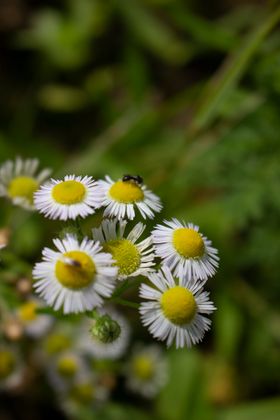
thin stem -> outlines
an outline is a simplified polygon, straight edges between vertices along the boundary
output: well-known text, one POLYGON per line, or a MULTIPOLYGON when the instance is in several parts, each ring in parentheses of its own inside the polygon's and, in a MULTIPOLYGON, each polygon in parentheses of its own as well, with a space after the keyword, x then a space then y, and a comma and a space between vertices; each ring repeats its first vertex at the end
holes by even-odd
POLYGON ((82 227, 81 222, 81 220, 79 216, 75 219, 75 225, 77 230, 80 237, 81 238, 85 237, 84 236, 82 227))
POLYGON ((130 284, 128 279, 126 279, 126 280, 122 282, 122 284, 118 287, 116 289, 112 296, 113 298, 121 295, 125 290, 131 286, 131 284, 130 284))
POLYGON ((135 309, 139 309, 140 305, 139 303, 130 301, 117 297, 114 297, 110 299, 115 303, 125 306, 135 309))
POLYGON ((127 280, 123 281, 121 285, 117 288, 116 289, 112 296, 114 298, 119 296, 124 293, 124 292, 130 288, 139 285, 137 284, 143 280, 139 279, 132 281, 134 280, 125 279, 127 280))
POLYGON ((100 319, 100 315, 97 310, 98 309, 93 309, 92 311, 88 311, 84 313, 88 316, 86 317, 88 317, 92 319, 97 320, 99 317, 100 319))

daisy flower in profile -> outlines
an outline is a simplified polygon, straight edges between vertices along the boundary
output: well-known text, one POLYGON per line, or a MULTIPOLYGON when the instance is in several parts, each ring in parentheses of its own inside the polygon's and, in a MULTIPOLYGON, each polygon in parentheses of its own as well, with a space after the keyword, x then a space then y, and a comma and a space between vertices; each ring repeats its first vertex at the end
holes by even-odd
POLYGON ((154 194, 143 185, 141 177, 135 177, 127 175, 115 182, 108 176, 105 177, 105 181, 103 180, 98 181, 101 197, 102 195, 102 206, 105 206, 104 217, 115 217, 119 219, 127 218, 131 220, 135 218, 135 209, 138 209, 141 215, 144 219, 149 218, 154 218, 154 212, 161 212, 162 206, 159 197, 154 194))
POLYGON ((54 251, 48 248, 43 249, 43 262, 37 263, 33 270, 33 276, 36 281, 34 285, 36 292, 51 306, 56 310, 63 308, 64 314, 83 312, 103 305, 103 298, 110 297, 114 289, 117 272, 117 268, 112 266, 113 260, 110 254, 102 252, 100 244, 86 238, 80 243, 74 235, 67 235, 64 240, 56 239, 53 241, 58 251, 54 251))
POLYGON ((127 225, 127 221, 123 220, 119 221, 116 219, 112 220, 104 219, 99 228, 95 228, 92 230, 94 239, 100 242, 103 247, 103 250, 110 253, 115 261, 114 265, 118 268, 118 279, 123 280, 127 278, 142 275, 146 276, 149 272, 153 271, 154 261, 154 256, 152 243, 152 239, 150 236, 142 241, 138 241, 145 229, 145 225, 140 222, 136 224, 130 232, 126 234, 125 231, 127 225))
POLYGON ((40 184, 48 178, 51 172, 49 169, 45 169, 36 174, 40 162, 36 159, 28 159, 24 160, 19 157, 15 161, 7 160, 0 168, 0 196, 6 196, 11 200, 13 204, 17 205, 29 210, 34 210, 33 197, 34 193, 39 189, 40 184))
POLYGON ((137 347, 134 351, 126 369, 126 373, 127 379, 126 384, 129 389, 147 398, 153 398, 165 384, 167 379, 167 364, 160 348, 156 344, 144 347, 137 347))
POLYGON ((37 299, 31 298, 18 306, 17 311, 17 317, 22 325, 26 335, 36 338, 40 337, 46 334, 49 330, 53 322, 52 318, 48 315, 44 314, 41 314, 36 311, 42 307, 42 303, 37 299))
POLYGON ((121 314, 110 308, 106 309, 102 308, 99 312, 100 316, 98 320, 85 320, 83 326, 78 328, 81 332, 77 345, 80 351, 97 359, 111 359, 111 360, 120 358, 125 352, 129 343, 130 329, 128 322, 121 314))
POLYGON ((84 176, 66 175, 63 180, 56 180, 52 179, 41 187, 36 193, 34 197, 34 203, 36 208, 47 217, 51 219, 61 219, 59 220, 75 219, 79 216, 83 218, 94 213, 96 208, 100 207, 101 203, 101 194, 96 182, 89 176, 84 176))
POLYGON ((140 288, 140 297, 149 300, 140 304, 140 311, 142 323, 148 328, 153 337, 162 341, 166 340, 168 348, 174 341, 177 349, 185 346, 189 347, 201 341, 205 333, 210 327, 211 321, 201 314, 211 314, 215 309, 214 304, 208 299, 209 293, 202 290, 203 285, 200 281, 189 280, 186 276, 177 280, 173 276, 170 270, 167 266, 163 266, 160 272, 150 274, 149 279, 153 286, 142 284, 140 288))
POLYGON ((152 234, 156 255, 163 259, 164 264, 168 265, 177 277, 187 276, 188 279, 196 279, 205 280, 214 275, 218 266, 219 257, 217 256, 218 250, 213 248, 211 242, 199 232, 199 227, 190 223, 186 224, 180 222, 173 217, 172 221, 164 221, 165 225, 157 225, 152 234))

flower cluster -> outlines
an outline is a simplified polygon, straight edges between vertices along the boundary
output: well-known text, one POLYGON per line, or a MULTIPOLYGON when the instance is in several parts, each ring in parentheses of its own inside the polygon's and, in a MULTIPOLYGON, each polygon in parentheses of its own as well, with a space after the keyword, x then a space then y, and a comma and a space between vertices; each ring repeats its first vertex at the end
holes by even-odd
MULTIPOLYGON (((36 209, 47 218, 61 220, 73 224, 62 230, 60 237, 53 240, 55 249, 44 248, 42 261, 35 264, 33 274, 35 291, 44 301, 56 311, 61 309, 64 314, 77 313, 87 313, 95 323, 89 328, 94 340, 104 343, 111 341, 118 341, 122 333, 121 323, 114 316, 114 310, 108 316, 102 308, 107 301, 117 302, 115 297, 134 284, 136 276, 141 278, 140 293, 141 303, 127 301, 128 306, 139 307, 142 322, 156 339, 166 342, 168 347, 174 343, 177 348, 192 345, 201 341, 211 322, 205 315, 212 313, 215 308, 204 288, 206 281, 216 273, 218 262, 217 251, 195 224, 182 222, 174 218, 156 225, 150 234, 147 234, 147 226, 142 221, 134 222, 135 218, 152 219, 162 210, 161 199, 148 189, 140 176, 126 175, 115 181, 106 175, 105 180, 95 180, 90 176, 67 175, 62 179, 52 179, 44 182, 48 171, 44 171, 38 176, 34 175, 38 164, 37 160, 23 161, 19 159, 14 163, 8 162, 0 168, 0 193, 11 199, 13 203, 32 209, 36 209), (92 227, 91 237, 84 236, 80 221, 96 212, 104 212, 99 226, 92 227)), ((118 299, 124 304, 125 299, 118 299)), ((99 351, 103 351, 102 343, 99 351)))

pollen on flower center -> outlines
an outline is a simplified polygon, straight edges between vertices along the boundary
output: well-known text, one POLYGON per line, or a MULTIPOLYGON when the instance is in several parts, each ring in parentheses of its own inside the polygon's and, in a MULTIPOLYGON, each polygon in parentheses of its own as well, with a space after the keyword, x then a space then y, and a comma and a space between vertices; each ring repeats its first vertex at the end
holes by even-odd
POLYGON ((142 355, 141 355, 134 358, 132 365, 133 372, 136 377, 142 380, 147 380, 151 379, 154 373, 154 366, 153 362, 149 357, 142 355))
POLYGON ((37 317, 37 315, 36 310, 38 306, 36 302, 30 301, 32 302, 27 302, 20 306, 19 309, 19 316, 22 321, 26 323, 28 323, 34 321, 37 317))
POLYGON ((173 244, 178 253, 186 258, 196 258, 201 257, 204 253, 205 249, 204 242, 201 236, 198 232, 193 229, 189 228, 179 228, 174 231, 173 236, 173 244))
POLYGON ((14 198, 19 197, 27 199, 32 205, 33 202, 33 196, 35 191, 38 190, 39 186, 38 182, 33 178, 32 177, 22 176, 18 176, 20 177, 15 177, 10 183, 8 187, 8 195, 12 198, 14 198))
POLYGON ((195 315, 197 310, 197 305, 193 295, 190 290, 184 288, 180 286, 176 286, 165 291, 162 296, 160 301, 162 309, 164 314, 173 324, 178 325, 183 325, 191 322, 195 315))
POLYGON ((68 205, 80 203, 84 199, 86 192, 86 188, 82 183, 75 180, 64 181, 59 183, 53 187, 52 192, 52 196, 55 201, 61 204, 68 205))
POLYGON ((63 254, 64 259, 58 260, 55 267, 55 273, 58 280, 62 285, 70 289, 77 290, 86 287, 94 281, 94 276, 96 272, 96 268, 94 263, 92 259, 89 255, 84 252, 80 251, 70 251, 63 254))
POLYGON ((61 375, 69 377, 73 376, 77 371, 77 363, 75 359, 70 356, 65 356, 58 361, 57 366, 57 370, 61 375))
POLYGON ((109 191, 110 196, 116 201, 121 203, 128 204, 132 204, 136 202, 141 201, 144 199, 144 194, 140 186, 133 182, 128 182, 118 181, 112 185, 109 191))
POLYGON ((136 271, 139 267, 141 261, 140 254, 136 246, 130 241, 126 239, 118 239, 109 241, 103 245, 104 251, 112 254, 114 260, 116 261, 115 264, 119 269, 119 274, 125 275, 129 275, 136 271))
POLYGON ((15 366, 15 359, 12 353, 6 350, 0 350, 0 379, 4 379, 8 377, 13 371, 15 366))

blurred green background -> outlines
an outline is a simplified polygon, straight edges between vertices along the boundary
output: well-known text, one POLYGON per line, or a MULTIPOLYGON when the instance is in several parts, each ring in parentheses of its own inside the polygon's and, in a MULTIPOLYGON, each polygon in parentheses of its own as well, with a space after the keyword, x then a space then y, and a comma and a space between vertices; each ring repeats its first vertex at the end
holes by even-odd
MULTIPOLYGON (((38 157, 43 165, 54 168, 54 177, 70 173, 92 175, 96 178, 109 174, 116 179, 125 173, 140 174, 151 189, 161 196, 165 207, 163 213, 156 219, 175 217, 197 223, 220 251, 221 265, 218 275, 207 284, 218 310, 213 317, 213 328, 201 345, 192 350, 168 351, 171 373, 169 382, 156 399, 150 402, 112 399, 99 418, 111 420, 125 419, 196 420, 275 420, 280 418, 279 377, 280 369, 279 346, 280 338, 279 283, 280 139, 280 11, 279 1, 213 0, 0 0, 1 66, 0 70, 1 94, 0 156, 2 161, 17 156, 38 157)), ((54 222, 46 222, 38 215, 30 216, 20 210, 13 210, 1 200, 1 226, 11 225, 13 250, 32 263, 39 255, 42 248, 58 228, 54 222)), ((44 418, 39 405, 31 410, 35 419, 44 418)), ((96 418, 81 414, 81 419, 96 418)))

